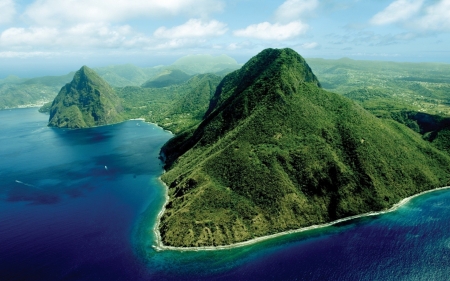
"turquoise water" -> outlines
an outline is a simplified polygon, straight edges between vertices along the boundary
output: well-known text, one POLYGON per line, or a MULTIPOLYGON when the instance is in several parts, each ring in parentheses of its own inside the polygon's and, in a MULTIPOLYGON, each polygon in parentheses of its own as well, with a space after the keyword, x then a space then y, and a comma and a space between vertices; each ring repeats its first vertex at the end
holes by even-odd
POLYGON ((47 115, 39 114, 35 108, 0 111, 0 280, 402 280, 448 280, 450 270, 450 191, 439 191, 420 196, 392 213, 362 218, 315 230, 287 235, 248 246, 226 250, 189 252, 165 251, 158 252, 154 250, 153 226, 164 201, 164 188, 158 179, 163 169, 158 158, 159 149, 172 135, 154 125, 135 120, 114 125, 82 130, 67 130, 46 127, 47 115))

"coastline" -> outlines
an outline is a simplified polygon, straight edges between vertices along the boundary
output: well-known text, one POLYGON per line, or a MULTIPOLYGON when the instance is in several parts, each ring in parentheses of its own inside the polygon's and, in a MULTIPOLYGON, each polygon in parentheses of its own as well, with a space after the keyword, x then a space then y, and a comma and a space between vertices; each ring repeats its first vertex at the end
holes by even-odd
POLYGON ((159 178, 159 179, 165 188, 165 197, 166 199, 162 208, 158 214, 157 221, 153 230, 155 236, 156 244, 152 246, 156 251, 168 250, 185 252, 186 251, 208 251, 232 249, 252 245, 264 241, 286 235, 290 234, 299 233, 311 230, 331 226, 343 222, 359 218, 379 215, 395 211, 413 199, 428 193, 443 190, 450 189, 450 186, 440 187, 425 191, 419 193, 403 199, 393 205, 390 209, 374 212, 370 212, 340 219, 327 223, 291 230, 269 235, 263 236, 249 240, 228 245, 218 246, 187 247, 181 247, 167 246, 163 244, 159 230, 160 220, 165 210, 165 207, 169 200, 168 191, 168 186, 159 178))
MULTIPOLYGON (((164 247, 170 247, 168 246, 164 246, 162 242, 161 233, 160 235, 159 227, 161 218, 165 211, 166 207, 165 207, 169 200, 168 190, 169 188, 163 180, 162 182, 161 175, 158 179, 164 187, 164 193, 165 199, 162 207, 158 214, 156 219, 156 223, 153 229, 153 232, 155 236, 155 244, 157 245, 152 245, 153 248, 157 251, 166 250, 166 248, 164 247)), ((165 169, 163 173, 164 175, 165 171, 165 169)))
POLYGON ((43 106, 43 105, 48 102, 37 102, 39 103, 31 104, 18 105, 14 107, 9 107, 1 108, 0 110, 7 110, 18 109, 35 108, 39 108, 43 106))
POLYGON ((156 126, 156 127, 160 128, 164 131, 169 133, 173 136, 174 134, 170 131, 165 129, 156 123, 150 122, 145 121, 145 118, 130 118, 132 119, 127 119, 114 123, 107 124, 101 125, 92 126, 83 128, 74 128, 60 127, 56 127, 50 126, 53 128, 64 129, 75 130, 84 129, 99 128, 97 127, 111 126, 123 123, 130 121, 141 121, 147 124, 151 124, 156 126))
POLYGON ((164 131, 170 133, 173 137, 174 135, 175 134, 171 131, 166 129, 158 124, 153 122, 149 122, 145 121, 145 119, 143 118, 138 120, 142 120, 146 123, 152 124, 160 128, 164 131))

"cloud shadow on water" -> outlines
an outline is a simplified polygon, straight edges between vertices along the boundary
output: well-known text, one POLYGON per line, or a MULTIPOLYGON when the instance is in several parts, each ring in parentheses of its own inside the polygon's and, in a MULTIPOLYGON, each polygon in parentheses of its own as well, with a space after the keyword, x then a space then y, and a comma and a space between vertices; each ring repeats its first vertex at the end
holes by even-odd
POLYGON ((64 143, 72 146, 77 145, 89 145, 106 142, 110 140, 114 134, 106 130, 102 130, 98 128, 78 129, 71 129, 51 128, 57 137, 59 137, 64 143))
POLYGON ((116 179, 118 175, 106 169, 102 166, 92 166, 89 162, 79 162, 49 167, 25 174, 23 173, 12 173, 3 179, 5 185, 1 188, 0 193, 6 194, 5 202, 28 202, 34 205, 47 205, 60 203, 65 198, 79 198, 84 196, 98 187, 100 182, 112 180, 116 179), (73 168, 78 166, 78 169, 73 168))

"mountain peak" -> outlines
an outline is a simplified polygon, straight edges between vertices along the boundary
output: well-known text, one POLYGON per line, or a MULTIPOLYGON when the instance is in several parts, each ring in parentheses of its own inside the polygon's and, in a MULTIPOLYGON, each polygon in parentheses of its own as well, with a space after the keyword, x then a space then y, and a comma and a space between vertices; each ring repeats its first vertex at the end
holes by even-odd
POLYGON ((111 87, 93 70, 86 66, 82 66, 75 74, 73 80, 62 88, 52 104, 50 112, 49 126, 75 128, 80 128, 104 125, 117 122, 121 120, 119 112, 121 111, 120 101, 111 87))
POLYGON ((97 75, 94 70, 93 70, 90 68, 84 65, 85 66, 83 66, 78 70, 76 74, 81 75, 79 76, 84 76, 88 77, 90 76, 97 75))
POLYGON ((279 101, 283 103, 286 97, 295 94, 302 94, 301 88, 304 83, 308 84, 308 87, 320 88, 321 86, 318 80, 307 63, 298 53, 291 49, 287 48, 283 49, 266 49, 251 59, 240 69, 226 76, 218 87, 214 96, 211 100, 209 109, 205 115, 207 117, 214 112, 218 110, 226 104, 233 103, 234 105, 228 109, 234 111, 228 115, 235 120, 249 115, 257 107, 261 105, 268 106, 275 106, 279 101))
POLYGON ((303 57, 293 50, 289 48, 279 49, 273 49, 269 48, 262 51, 245 64, 241 69, 252 76, 257 73, 269 75, 275 75, 279 76, 285 74, 292 75, 299 82, 306 82, 315 84, 320 88, 320 83, 303 57))
POLYGON ((81 81, 89 81, 93 83, 100 83, 106 85, 108 84, 92 69, 84 65, 75 73, 73 82, 79 83, 81 81))
POLYGON ((218 86, 214 95, 211 99, 209 107, 204 116, 204 120, 195 131, 189 142, 182 143, 181 147, 172 147, 174 153, 169 153, 165 167, 169 168, 174 160, 198 142, 205 143, 213 142, 225 135, 247 119, 258 112, 263 112, 276 107, 283 108, 295 96, 308 96, 317 90, 321 89, 320 83, 305 60, 296 52, 288 47, 284 49, 265 49, 251 59, 239 69, 227 75, 218 86))

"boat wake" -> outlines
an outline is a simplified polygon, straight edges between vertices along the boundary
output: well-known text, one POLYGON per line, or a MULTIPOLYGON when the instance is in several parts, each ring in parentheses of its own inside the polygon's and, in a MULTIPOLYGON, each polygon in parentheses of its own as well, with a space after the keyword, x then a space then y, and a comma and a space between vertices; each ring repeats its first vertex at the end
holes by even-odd
POLYGON ((40 189, 41 188, 37 187, 34 185, 22 182, 23 181, 15 180, 15 182, 26 186, 40 189))

